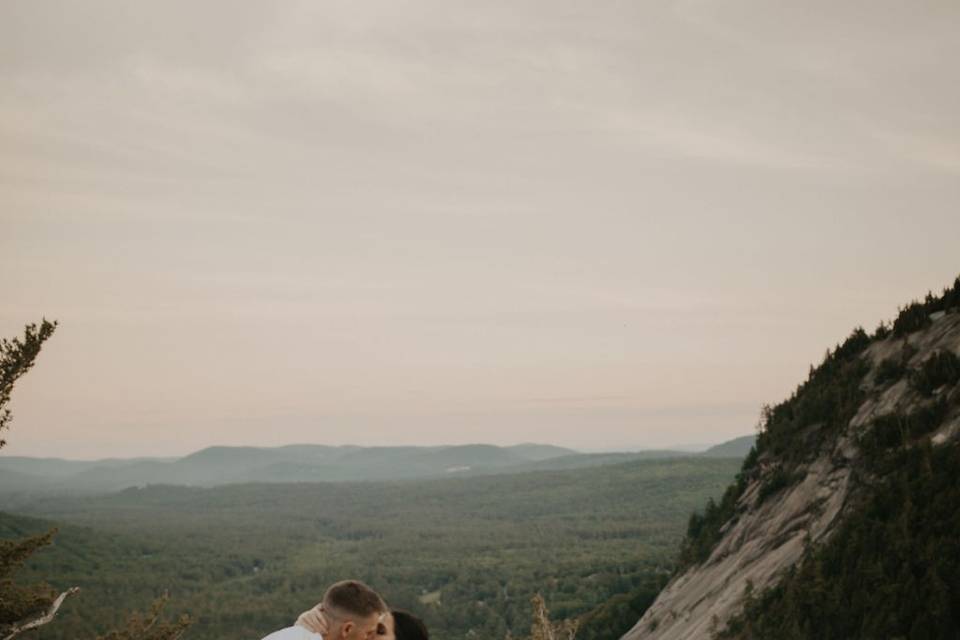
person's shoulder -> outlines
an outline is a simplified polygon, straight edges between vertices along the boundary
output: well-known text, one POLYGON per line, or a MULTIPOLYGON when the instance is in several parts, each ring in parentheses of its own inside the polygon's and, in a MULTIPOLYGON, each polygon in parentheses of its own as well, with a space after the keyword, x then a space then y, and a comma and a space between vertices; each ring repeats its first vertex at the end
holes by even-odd
POLYGON ((321 635, 313 633, 303 627, 297 626, 292 626, 272 633, 261 640, 323 640, 321 635))

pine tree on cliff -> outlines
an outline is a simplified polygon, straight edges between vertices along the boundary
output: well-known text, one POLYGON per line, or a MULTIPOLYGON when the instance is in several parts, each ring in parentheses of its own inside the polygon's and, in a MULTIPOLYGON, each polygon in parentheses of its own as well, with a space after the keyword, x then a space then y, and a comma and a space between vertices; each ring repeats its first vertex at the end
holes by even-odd
MULTIPOLYGON (((12 575, 36 550, 50 543, 55 531, 17 541, 0 540, 0 635, 4 640, 24 630, 44 624, 44 618, 52 618, 69 591, 58 598, 52 588, 45 584, 22 586, 13 582, 12 575)), ((32 324, 26 326, 23 338, 5 339, 0 340, 0 436, 8 429, 13 415, 7 406, 16 381, 31 368, 45 340, 51 336, 57 324, 44 320, 40 326, 32 324)), ((0 449, 7 443, 0 437, 0 449)))
MULTIPOLYGON (((13 579, 15 572, 36 551, 52 542, 55 530, 20 540, 0 540, 0 640, 10 640, 24 632, 51 623, 65 599, 79 590, 73 587, 59 594, 47 584, 18 585, 13 579)), ((7 406, 16 381, 31 368, 45 341, 54 333, 57 323, 43 319, 40 325, 27 324, 22 338, 0 339, 0 448, 4 447, 3 431, 8 430, 13 415, 7 406)), ((189 623, 185 616, 173 623, 159 621, 165 599, 159 599, 146 615, 133 614, 126 628, 103 635, 97 640, 175 640, 181 636, 189 623)))

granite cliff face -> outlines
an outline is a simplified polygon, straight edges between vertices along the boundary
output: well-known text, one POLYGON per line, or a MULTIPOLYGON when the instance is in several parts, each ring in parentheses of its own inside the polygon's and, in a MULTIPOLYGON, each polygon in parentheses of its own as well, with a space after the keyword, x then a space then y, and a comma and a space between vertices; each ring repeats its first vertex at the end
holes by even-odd
POLYGON ((759 446, 760 452, 745 470, 732 514, 718 530, 718 539, 702 560, 692 564, 675 576, 623 640, 662 640, 711 638, 742 610, 746 593, 758 593, 777 584, 786 570, 800 562, 807 550, 825 542, 876 480, 875 470, 864 462, 870 434, 884 418, 908 415, 922 409, 937 406, 935 424, 926 425, 911 441, 929 440, 936 447, 957 446, 960 435, 960 383, 953 374, 960 351, 960 311, 955 306, 929 313, 929 307, 910 330, 882 331, 871 338, 861 333, 863 342, 847 364, 857 371, 852 403, 834 427, 827 429, 823 423, 797 424, 787 447, 759 446), (938 375, 936 365, 945 360, 948 375, 938 375))

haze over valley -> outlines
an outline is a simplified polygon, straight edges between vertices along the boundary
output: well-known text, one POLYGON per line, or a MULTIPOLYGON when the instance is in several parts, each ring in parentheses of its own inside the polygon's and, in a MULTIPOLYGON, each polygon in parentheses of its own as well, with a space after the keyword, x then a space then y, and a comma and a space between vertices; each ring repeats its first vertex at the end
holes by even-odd
POLYGON ((568 469, 596 466, 643 459, 674 458, 691 456, 744 458, 754 442, 755 436, 747 436, 698 451, 656 450, 583 454, 566 448, 531 443, 504 447, 476 445, 422 447, 388 447, 330 446, 303 444, 274 448, 238 447, 211 447, 177 459, 115 459, 84 461, 7 456, 0 458, 0 495, 34 494, 38 492, 101 492, 154 484, 202 486, 256 482, 293 482, 393 480, 461 475, 481 475, 553 469, 568 469))

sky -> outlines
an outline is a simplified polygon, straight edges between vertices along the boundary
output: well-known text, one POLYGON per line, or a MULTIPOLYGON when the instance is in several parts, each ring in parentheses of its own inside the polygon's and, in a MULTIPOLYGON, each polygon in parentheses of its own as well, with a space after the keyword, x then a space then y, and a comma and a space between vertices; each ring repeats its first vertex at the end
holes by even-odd
POLYGON ((960 272, 960 37, 960 4, 942 1, 677 2, 451 1, 62 1, 8 0, 0 5, 0 336, 13 337, 44 316, 61 324, 13 395, 14 419, 2 454, 85 458, 182 455, 213 444, 271 446, 299 442, 370 445, 547 442, 587 450, 648 448, 714 442, 754 432, 762 404, 784 400, 825 352, 860 324, 870 330, 912 299, 950 284, 960 272))

